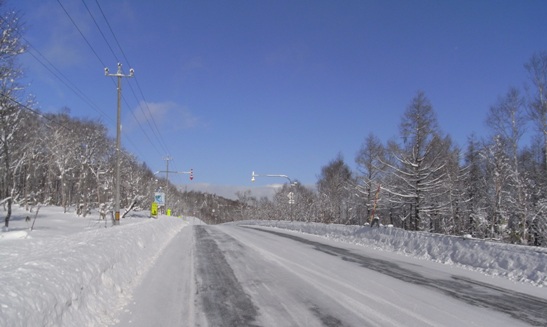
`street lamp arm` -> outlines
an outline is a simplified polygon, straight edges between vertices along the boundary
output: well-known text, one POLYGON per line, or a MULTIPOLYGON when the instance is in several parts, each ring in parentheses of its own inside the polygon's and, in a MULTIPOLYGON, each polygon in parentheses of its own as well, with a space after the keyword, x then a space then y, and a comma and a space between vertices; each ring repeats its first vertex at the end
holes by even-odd
POLYGON ((289 182, 291 185, 295 185, 297 183, 293 183, 289 176, 282 174, 267 174, 263 175, 255 174, 254 170, 252 173, 252 177, 251 181, 254 181, 255 179, 255 177, 275 177, 286 178, 289 182))
MULTIPOLYGON (((296 182, 293 183, 291 179, 287 175, 281 174, 269 174, 261 175, 257 174, 256 175, 254 171, 252 173, 252 177, 251 181, 253 182, 255 181, 255 177, 273 177, 286 178, 289 182, 290 189, 292 190, 297 184, 296 182)), ((293 204, 295 203, 294 196, 293 192, 291 190, 288 195, 289 199, 290 211, 290 216, 291 222, 293 219, 293 204)))
POLYGON ((264 175, 267 177, 277 177, 286 178, 289 182, 291 184, 293 183, 291 179, 286 175, 279 175, 273 174, 264 175))
POLYGON ((190 175, 190 179, 193 180, 193 169, 188 170, 190 171, 172 171, 166 170, 158 171, 154 172, 154 175, 161 173, 174 174, 186 174, 190 175))

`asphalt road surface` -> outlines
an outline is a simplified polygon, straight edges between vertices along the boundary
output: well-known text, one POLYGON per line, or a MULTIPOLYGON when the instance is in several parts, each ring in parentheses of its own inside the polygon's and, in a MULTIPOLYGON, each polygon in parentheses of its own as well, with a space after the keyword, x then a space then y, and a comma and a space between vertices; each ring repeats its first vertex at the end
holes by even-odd
POLYGON ((528 285, 518 284, 451 266, 354 245, 334 242, 323 238, 275 229, 229 225, 209 226, 201 225, 184 228, 173 240, 135 290, 131 303, 119 313, 117 326, 239 326, 482 326, 547 326, 547 291, 528 285))

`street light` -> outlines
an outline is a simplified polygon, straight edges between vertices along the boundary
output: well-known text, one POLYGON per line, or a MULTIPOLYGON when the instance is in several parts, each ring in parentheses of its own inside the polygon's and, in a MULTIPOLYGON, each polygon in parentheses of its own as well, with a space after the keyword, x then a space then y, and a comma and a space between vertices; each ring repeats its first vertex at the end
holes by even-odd
POLYGON ((292 182, 290 178, 286 175, 278 174, 271 174, 261 175, 255 174, 254 170, 252 173, 252 177, 251 181, 253 182, 255 181, 255 177, 279 177, 286 178, 289 182, 292 186, 292 184, 296 185, 298 183, 296 182, 292 182))
MULTIPOLYGON (((262 175, 256 174, 253 170, 251 181, 253 182, 255 181, 255 177, 273 177, 286 178, 289 182, 290 187, 296 186, 298 184, 297 182, 293 182, 287 175, 281 174, 268 174, 262 175)), ((294 193, 291 191, 288 196, 289 197, 289 201, 291 214, 291 222, 293 219, 293 208, 292 206, 295 202, 294 197, 294 193)))

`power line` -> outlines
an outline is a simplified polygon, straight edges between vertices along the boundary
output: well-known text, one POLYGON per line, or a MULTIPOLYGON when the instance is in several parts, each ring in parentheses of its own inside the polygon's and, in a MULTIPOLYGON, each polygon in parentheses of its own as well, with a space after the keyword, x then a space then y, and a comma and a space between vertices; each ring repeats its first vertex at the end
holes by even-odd
MULTIPOLYGON (((168 149, 154 118, 148 105, 148 101, 146 99, 138 81, 138 78, 135 78, 136 85, 140 93, 150 118, 149 120, 145 112, 141 109, 147 122, 151 128, 152 132, 158 140, 160 145, 166 153, 169 153, 168 149), (152 122, 152 124, 150 124, 150 119, 152 122)), ((107 18, 98 1, 99 0, 95 0, 96 3, 106 24, 108 27, 114 39, 126 62, 131 66, 131 65, 126 55, 107 18)), ((130 87, 136 99, 138 98, 130 83, 130 87)))
MULTIPOLYGON (((152 114, 148 106, 148 104, 141 91, 141 94, 143 98, 143 101, 144 105, 148 110, 149 115, 150 119, 147 117, 146 112, 142 109, 143 105, 141 104, 140 103, 139 108, 141 108, 141 112, 143 113, 144 117, 147 122, 150 129, 154 135, 157 139, 159 144, 167 154, 169 152, 161 136, 161 134, 158 129, 152 114), (149 122, 152 121, 152 124, 149 122)), ((130 84, 130 88, 136 99, 138 97, 137 96, 132 86, 130 84)), ((135 81, 137 84, 138 86, 138 81, 135 81)))
POLYGON ((46 69, 55 77, 75 94, 92 108, 111 122, 113 123, 113 120, 104 112, 82 91, 52 63, 37 49, 29 42, 23 38, 23 39, 30 48, 40 56, 40 58, 38 57, 30 51, 27 52, 40 64, 46 69), (42 62, 43 59, 46 63, 42 62))
MULTIPOLYGON (((101 64, 105 67, 107 67, 100 58, 100 57, 83 33, 69 13, 59 0, 57 0, 59 4, 65 13, 72 23, 76 28, 82 37, 86 42, 101 64)), ((84 1, 84 4, 88 12, 102 36, 107 45, 115 58, 118 59, 114 51, 110 45, 104 34, 100 28, 89 8, 84 1)), ((140 128, 145 136, 153 147, 159 152, 150 138, 146 132, 146 131, 142 126, 132 110, 130 108, 132 107, 127 104, 127 101, 124 96, 123 99, 129 109, 129 111, 137 122, 140 128)), ((126 138, 133 144, 133 143, 126 134, 126 138)), ((113 81, 112 81, 113 85, 117 84, 113 81)), ((131 89, 131 84, 129 84, 131 89)))
MULTIPOLYGON (((97 105, 65 75, 33 45, 26 39, 23 36, 22 38, 32 51, 29 51, 28 52, 34 59, 48 71, 71 91, 98 113, 109 121, 113 123, 112 119, 105 112, 101 111, 97 105), (37 53, 36 55, 32 52, 33 51, 37 53)), ((39 112, 29 107, 6 95, 2 94, 2 96, 18 104, 22 108, 31 112, 51 122, 66 128, 68 127, 50 119, 39 112)), ((97 57, 102 64, 102 62, 97 53, 89 43, 68 12, 58 0, 59 4, 65 13, 80 33, 97 57)), ((161 155, 136 117, 131 109, 130 111, 139 125, 140 128, 154 149, 161 155)), ((135 152, 139 149, 135 144, 132 139, 125 135, 128 142, 134 146, 135 152)), ((130 107, 125 98, 124 97, 124 102, 130 107)), ((86 7, 91 16, 92 15, 87 6, 86 7)), ((101 31, 101 33, 108 44, 108 42, 101 31)), ((115 55, 109 44, 109 46, 115 57, 115 55)), ((100 29, 95 20, 94 20, 98 28, 100 29)), ((115 86, 117 84, 113 81, 112 81, 115 86)))
MULTIPOLYGON (((143 134, 145 137, 149 142, 154 149, 161 155, 160 151, 159 151, 150 138, 148 134, 135 114, 131 109, 130 111, 130 107, 124 96, 122 95, 123 100, 126 105, 129 109, 129 111, 135 120, 139 127, 143 132, 143 134)), ((129 88, 132 89, 130 83, 127 84, 131 87, 129 88)))
MULTIPOLYGON (((52 63, 38 50, 29 42, 23 38, 32 50, 38 53, 43 59, 38 58, 36 55, 29 51, 28 53, 39 63, 70 90, 86 103, 94 110, 98 112, 101 116, 105 117, 110 123, 115 124, 111 117, 101 110, 99 108, 96 104, 67 77, 52 63), (46 61, 51 67, 45 64, 42 60, 46 61)), ((134 147, 135 151, 139 152, 139 149, 133 141, 133 140, 126 135, 125 136, 128 142, 134 147)), ((151 144, 153 144, 146 133, 144 133, 148 139, 151 144)), ((161 155, 161 153, 153 146, 156 151, 161 155)), ((124 98, 124 102, 129 106, 126 100, 124 98)), ((143 129, 139 122, 139 126, 143 131, 143 129)))
MULTIPOLYGON (((101 116, 105 117, 110 123, 115 124, 111 117, 104 112, 82 91, 52 63, 38 50, 27 40, 23 38, 30 48, 38 54, 41 58, 29 51, 28 52, 32 57, 62 83, 70 90, 86 103, 94 110, 98 112, 101 116), (44 63, 44 60, 48 64, 44 63)), ((125 135, 125 137, 130 144, 134 147, 135 151, 139 152, 139 148, 136 145, 131 138, 125 135)), ((151 144, 153 144, 145 132, 144 134, 147 138, 151 144)), ((160 151, 154 146, 152 147, 161 155, 160 151)), ((139 126, 141 130, 144 130, 142 126, 139 122, 139 126)), ((129 105, 124 97, 124 101, 128 107, 129 105)), ((27 108, 29 110, 33 109, 27 108)))
POLYGON ((122 54, 122 55, 129 66, 131 66, 131 65, 122 48, 116 36, 103 11, 102 8, 99 3, 98 0, 95 1, 100 11, 102 16, 106 23, 116 43, 122 54))
POLYGON ((71 16, 62 4, 60 0, 57 0, 57 1, 69 19, 76 28, 89 47, 95 55, 97 59, 98 59, 102 66, 102 67, 106 67, 106 66, 101 59, 97 53, 94 48, 87 39, 76 23, 72 18, 71 16))
MULTIPOLYGON (((144 101, 140 102, 138 97, 131 83, 128 84, 137 103, 141 103, 138 107, 141 110, 146 121, 158 143, 165 153, 169 153, 167 146, 158 127, 152 114, 138 80, 136 80, 137 87, 143 100, 144 101)), ((78 26, 66 8, 62 4, 60 0, 57 1, 66 15, 78 31, 81 36, 102 65, 106 67, 95 49, 78 26)), ((127 106, 130 112, 142 131, 144 135, 152 147, 161 155, 158 149, 137 117, 127 102, 126 98, 122 96, 124 102, 127 106)), ((90 9, 84 1, 82 1, 87 11, 111 52, 114 57, 117 58, 116 54, 105 35, 102 31, 98 23, 90 9)), ((122 54, 127 63, 130 64, 107 18, 97 0, 96 3, 102 16, 122 54)), ((126 136, 132 145, 133 143, 130 139, 126 136)), ((115 85, 114 81, 111 82, 115 85)))
POLYGON ((87 10, 92 19, 104 40, 117 62, 120 62, 110 44, 106 38, 104 34, 99 26, 92 13, 87 5, 84 0, 82 0, 82 2, 87 10))
POLYGON ((0 94, 0 96, 1 96, 8 100, 13 102, 19 106, 22 109, 29 111, 42 118, 48 121, 61 127, 66 129, 72 133, 74 132, 72 129, 59 122, 52 119, 44 115, 40 112, 36 110, 29 107, 29 106, 22 103, 14 99, 10 96, 5 94, 0 94))
MULTIPOLYGON (((26 110, 30 112, 52 124, 60 127, 63 128, 73 135, 77 135, 80 131, 75 131, 71 128, 60 122, 51 118, 44 114, 34 109, 33 109, 8 95, 4 94, 0 94, 0 96, 14 103, 19 106, 20 109, 26 110)), ((128 137, 128 141, 134 145, 135 146, 133 142, 128 137)), ((45 125, 50 128, 51 128, 51 126, 45 125)))

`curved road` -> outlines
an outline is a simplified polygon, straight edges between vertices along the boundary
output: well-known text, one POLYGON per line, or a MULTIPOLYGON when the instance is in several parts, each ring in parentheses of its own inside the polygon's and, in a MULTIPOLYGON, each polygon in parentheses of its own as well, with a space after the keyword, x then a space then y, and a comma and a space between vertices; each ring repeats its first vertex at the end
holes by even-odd
POLYGON ((547 326, 547 292, 527 285, 518 285, 454 267, 373 250, 369 248, 334 242, 321 238, 273 229, 232 225, 186 227, 173 240, 133 294, 133 301, 119 315, 118 326, 360 326, 547 326))

